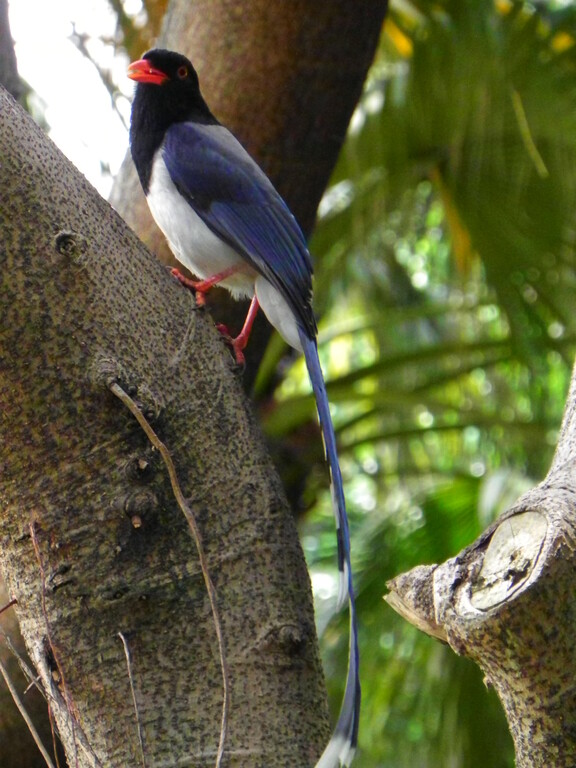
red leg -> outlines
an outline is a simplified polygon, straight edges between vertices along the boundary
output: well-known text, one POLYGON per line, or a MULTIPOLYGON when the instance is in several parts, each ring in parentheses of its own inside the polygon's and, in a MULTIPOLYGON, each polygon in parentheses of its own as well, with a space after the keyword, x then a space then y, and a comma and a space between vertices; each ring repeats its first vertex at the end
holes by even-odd
POLYGON ((259 307, 258 299, 255 294, 252 300, 243 326, 241 332, 234 338, 231 337, 228 330, 224 325, 220 324, 216 326, 217 328, 231 345, 235 356, 236 361, 239 365, 243 365, 245 361, 243 351, 247 345, 254 321, 256 317, 259 307))
POLYGON ((241 266, 234 265, 223 271, 203 280, 199 281, 193 280, 185 276, 176 268, 171 269, 171 274, 184 286, 195 292, 196 296, 196 302, 198 306, 205 306, 205 295, 210 289, 230 276, 241 270, 241 266))

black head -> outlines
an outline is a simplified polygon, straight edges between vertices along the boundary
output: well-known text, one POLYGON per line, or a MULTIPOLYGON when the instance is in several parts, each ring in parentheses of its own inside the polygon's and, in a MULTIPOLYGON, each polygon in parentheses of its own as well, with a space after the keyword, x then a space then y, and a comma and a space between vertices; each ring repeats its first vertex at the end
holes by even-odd
POLYGON ((137 82, 131 117, 130 142, 135 163, 145 190, 149 179, 149 167, 155 152, 161 144, 167 129, 174 123, 190 121, 212 124, 218 123, 210 111, 200 92, 198 77, 192 63, 183 55, 172 51, 160 49, 152 49, 143 55, 141 59, 130 64, 128 71, 129 78, 137 82))
POLYGON ((201 94, 197 74, 191 62, 182 54, 162 49, 152 49, 143 55, 142 59, 132 63, 128 69, 128 76, 138 83, 135 96, 135 103, 143 100, 148 108, 161 113, 173 123, 191 119, 206 120, 212 116, 201 94))

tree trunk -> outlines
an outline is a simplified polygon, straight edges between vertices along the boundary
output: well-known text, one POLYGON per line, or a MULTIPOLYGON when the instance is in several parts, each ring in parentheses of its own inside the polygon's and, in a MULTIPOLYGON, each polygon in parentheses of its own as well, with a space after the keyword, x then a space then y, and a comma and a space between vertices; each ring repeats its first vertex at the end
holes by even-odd
POLYGON ((572 768, 576 763, 576 701, 574 677, 574 639, 576 635, 576 602, 574 598, 574 583, 576 575, 576 476, 574 462, 576 439, 576 370, 574 371, 560 437, 550 471, 541 484, 523 496, 475 542, 452 559, 439 566, 420 566, 390 582, 389 603, 410 621, 424 631, 449 643, 457 653, 468 656, 477 662, 502 701, 515 746, 517 768, 572 768))
POLYGON ((118 217, 4 91, 0 95, 0 146, 1 232, 0 255, 1 569, 16 607, 21 629, 66 747, 69 763, 76 766, 214 765, 220 735, 223 689, 218 638, 195 543, 173 490, 166 461, 117 394, 127 393, 169 450, 179 484, 201 530, 208 571, 215 586, 230 684, 226 766, 311 765, 323 749, 329 730, 308 577, 293 520, 240 387, 229 355, 205 314, 194 311, 191 295, 179 288, 118 217))

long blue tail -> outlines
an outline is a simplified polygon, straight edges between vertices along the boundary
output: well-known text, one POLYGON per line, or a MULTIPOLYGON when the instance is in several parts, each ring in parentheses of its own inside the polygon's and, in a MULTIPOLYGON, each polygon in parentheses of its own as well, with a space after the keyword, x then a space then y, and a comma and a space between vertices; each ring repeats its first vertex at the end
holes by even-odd
POLYGON ((316 340, 308 337, 303 330, 299 329, 300 338, 316 402, 331 478, 331 486, 333 506, 336 522, 338 546, 339 590, 338 604, 340 608, 348 598, 350 622, 349 659, 346 686, 338 720, 331 739, 326 747, 315 768, 340 768, 351 764, 357 743, 361 694, 359 676, 358 632, 350 556, 350 535, 335 437, 323 375, 319 359, 316 340))

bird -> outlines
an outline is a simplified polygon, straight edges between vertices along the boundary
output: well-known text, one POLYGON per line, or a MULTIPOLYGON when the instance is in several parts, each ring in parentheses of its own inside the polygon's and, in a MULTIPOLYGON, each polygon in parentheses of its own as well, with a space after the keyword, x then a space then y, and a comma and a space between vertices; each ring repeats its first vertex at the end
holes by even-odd
POLYGON ((130 122, 130 150, 150 210, 176 257, 198 280, 189 280, 176 271, 176 276, 196 291, 198 302, 213 285, 223 286, 235 297, 252 299, 242 331, 231 341, 237 360, 241 361, 251 328, 259 307, 290 346, 303 353, 314 394, 331 478, 332 499, 337 531, 339 577, 338 607, 348 602, 350 631, 348 671, 340 713, 331 737, 315 768, 339 768, 350 765, 357 745, 361 694, 359 676, 358 626, 351 566, 349 527, 336 441, 325 383, 318 354, 316 322, 312 305, 312 262, 306 240, 296 220, 268 177, 233 134, 214 117, 201 93, 198 76, 190 60, 178 52, 153 48, 128 67, 128 77, 136 82, 130 122))

